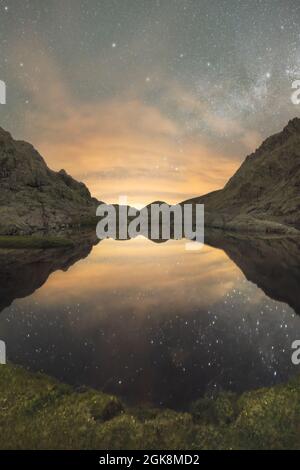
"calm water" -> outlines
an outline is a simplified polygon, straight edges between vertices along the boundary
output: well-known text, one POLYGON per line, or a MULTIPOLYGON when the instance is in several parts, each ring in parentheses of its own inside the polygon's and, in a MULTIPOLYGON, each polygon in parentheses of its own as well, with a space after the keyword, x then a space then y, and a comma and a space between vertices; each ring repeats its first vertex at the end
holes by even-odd
POLYGON ((23 251, 0 251, 0 338, 6 341, 9 360, 35 371, 43 371, 75 386, 87 385, 116 394, 130 403, 150 403, 184 409, 199 396, 225 390, 241 391, 280 382, 299 372, 299 368, 291 363, 291 343, 300 336, 299 295, 299 244, 294 242, 219 239, 213 236, 209 242, 216 247, 206 245, 201 251, 185 251, 185 241, 173 241, 157 244, 143 238, 125 241, 105 240, 93 247, 90 238, 73 250, 23 251))

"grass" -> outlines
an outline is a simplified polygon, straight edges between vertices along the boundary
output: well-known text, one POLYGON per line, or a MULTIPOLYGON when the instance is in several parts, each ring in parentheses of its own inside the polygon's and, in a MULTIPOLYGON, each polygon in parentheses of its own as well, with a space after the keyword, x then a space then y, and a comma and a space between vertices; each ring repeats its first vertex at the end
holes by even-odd
POLYGON ((223 393, 214 399, 203 398, 194 403, 188 413, 184 413, 147 407, 127 408, 118 398, 90 389, 84 389, 79 392, 44 375, 30 373, 21 368, 9 364, 0 366, 0 449, 146 449, 300 449, 300 378, 295 379, 287 384, 244 393, 240 396, 230 393, 223 393))
POLYGON ((70 225, 73 227, 79 227, 94 228, 96 227, 98 222, 99 222, 99 217, 91 215, 92 216, 81 217, 81 218, 77 220, 73 220, 73 221, 70 225))
POLYGON ((34 236, 0 236, 0 248, 25 249, 46 249, 51 248, 70 247, 75 246, 71 240, 64 238, 58 237, 40 236, 42 237, 34 236))

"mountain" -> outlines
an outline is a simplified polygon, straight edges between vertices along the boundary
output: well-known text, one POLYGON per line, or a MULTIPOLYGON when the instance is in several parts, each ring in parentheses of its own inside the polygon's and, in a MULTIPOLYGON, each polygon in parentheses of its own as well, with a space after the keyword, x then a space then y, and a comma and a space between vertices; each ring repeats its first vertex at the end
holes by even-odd
POLYGON ((259 287, 269 298, 286 303, 300 316, 300 292, 298 288, 300 284, 300 241, 299 237, 258 236, 244 234, 240 234, 232 232, 226 234, 219 230, 206 230, 205 239, 206 244, 223 250, 228 256, 240 269, 247 279, 259 287))
MULTIPOLYGON (((294 118, 281 132, 270 137, 253 153, 247 157, 239 169, 222 189, 184 202, 194 204, 202 202, 205 206, 205 222, 207 227, 220 228, 227 230, 266 233, 299 234, 300 228, 300 119, 294 118)), ((48 231, 75 225, 82 225, 92 221, 96 224, 95 211, 99 202, 93 198, 85 185, 76 181, 63 170, 57 172, 50 170, 41 156, 29 143, 14 140, 9 133, 0 128, 0 235, 31 234, 38 231, 48 231)))
POLYGON ((57 172, 50 170, 39 153, 27 142, 14 140, 8 132, 0 128, 0 231, 1 235, 25 234, 31 234, 38 231, 47 231, 64 227, 75 224, 83 224, 94 216, 98 202, 93 198, 85 185, 76 181, 63 170, 57 172))
POLYGON ((283 131, 270 137, 253 153, 247 157, 241 166, 228 182, 222 190, 215 191, 204 196, 185 201, 185 203, 205 203, 205 221, 207 226, 240 231, 295 233, 300 229, 300 119, 296 118, 289 122, 283 131))
POLYGON ((50 250, 38 249, 31 250, 25 249, 24 250, 4 249, 0 249, 0 312, 18 298, 23 298, 29 296, 44 284, 47 280, 50 274, 58 270, 67 271, 73 264, 89 255, 94 245, 99 243, 95 231, 79 231, 69 234, 70 239, 74 242, 73 246, 69 248, 54 248, 50 250))

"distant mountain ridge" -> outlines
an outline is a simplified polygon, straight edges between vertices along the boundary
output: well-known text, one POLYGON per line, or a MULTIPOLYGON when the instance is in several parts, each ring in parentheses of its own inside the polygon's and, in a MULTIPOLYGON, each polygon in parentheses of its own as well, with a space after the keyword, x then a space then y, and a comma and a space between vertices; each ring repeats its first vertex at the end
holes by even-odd
POLYGON ((230 179, 223 189, 184 202, 205 204, 205 222, 208 226, 239 231, 272 232, 295 232, 300 229, 300 118, 293 118, 282 131, 266 139, 256 151, 247 157, 238 170, 230 179))
MULTIPOLYGON (((191 204, 201 203, 205 205, 205 226, 227 230, 245 232, 290 234, 295 235, 300 234, 300 118, 293 118, 282 131, 266 139, 256 151, 247 157, 238 170, 230 179, 223 189, 182 202, 191 204)), ((41 156, 31 144, 13 139, 9 133, 0 128, 0 235, 29 234, 39 231, 57 230, 66 226, 83 225, 89 221, 96 224, 96 208, 100 202, 93 198, 85 185, 76 181, 63 170, 57 172, 50 170, 41 156)))
POLYGON ((45 231, 56 230, 69 225, 86 223, 84 222, 95 215, 97 201, 93 198, 85 185, 76 181, 63 170, 57 172, 50 170, 41 156, 28 142, 14 140, 8 132, 0 128, 0 235, 29 234, 39 231, 45 231))

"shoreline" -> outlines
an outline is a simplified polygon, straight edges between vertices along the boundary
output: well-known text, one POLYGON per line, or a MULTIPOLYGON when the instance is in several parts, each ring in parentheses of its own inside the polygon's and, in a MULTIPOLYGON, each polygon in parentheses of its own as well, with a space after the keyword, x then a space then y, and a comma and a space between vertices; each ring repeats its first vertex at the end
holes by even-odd
POLYGON ((223 392, 212 399, 208 397, 201 398, 192 404, 188 412, 181 412, 168 409, 159 409, 148 406, 126 407, 119 398, 86 387, 74 388, 41 373, 32 373, 19 366, 9 364, 1 366, 0 383, 0 404, 1 408, 0 427, 0 449, 103 449, 107 450, 120 449, 124 450, 143 449, 184 449, 189 450, 224 449, 300 449, 300 376, 293 378, 288 383, 246 392, 239 395, 229 392, 223 392))
POLYGON ((9 248, 14 249, 38 249, 63 248, 69 248, 74 247, 74 243, 70 239, 52 235, 50 236, 22 235, 4 236, 0 235, 0 249, 5 249, 9 248))

